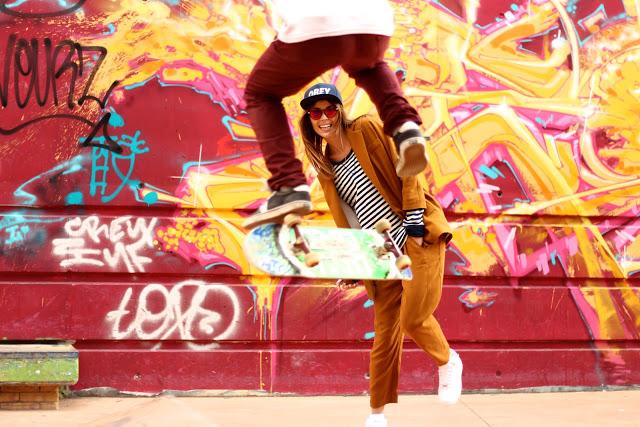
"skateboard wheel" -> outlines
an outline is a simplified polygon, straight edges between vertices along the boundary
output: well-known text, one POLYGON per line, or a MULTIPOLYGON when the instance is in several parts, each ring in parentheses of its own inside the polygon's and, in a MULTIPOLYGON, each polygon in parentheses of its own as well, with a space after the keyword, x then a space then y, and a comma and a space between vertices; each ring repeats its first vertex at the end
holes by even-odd
POLYGON ((284 224, 288 227, 292 227, 301 223, 302 219, 299 215, 289 213, 291 214, 287 214, 284 218, 284 224))
POLYGON ((380 219, 375 225, 375 229, 378 233, 382 234, 387 231, 391 230, 391 224, 388 220, 384 219, 380 219))
POLYGON ((314 252, 310 252, 304 255, 304 257, 305 265, 309 267, 313 267, 319 264, 320 260, 318 255, 314 252))
POLYGON ((401 271, 411 266, 411 259, 406 255, 401 255, 401 256, 397 258, 396 263, 397 268, 401 271))

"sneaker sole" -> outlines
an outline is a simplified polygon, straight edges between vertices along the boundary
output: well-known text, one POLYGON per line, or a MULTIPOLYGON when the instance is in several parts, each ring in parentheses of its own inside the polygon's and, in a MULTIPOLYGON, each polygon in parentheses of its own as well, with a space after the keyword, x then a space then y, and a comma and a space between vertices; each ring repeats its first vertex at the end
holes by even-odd
POLYGON ((280 206, 267 212, 254 214, 247 218, 242 225, 245 228, 250 229, 268 223, 281 223, 287 214, 294 213, 301 215, 306 215, 312 211, 312 204, 307 201, 294 201, 280 206))
POLYGON ((396 167, 396 172, 399 177, 408 177, 418 175, 426 169, 427 165, 426 151, 423 143, 418 141, 414 142, 407 142, 402 144, 400 148, 400 159, 396 167))

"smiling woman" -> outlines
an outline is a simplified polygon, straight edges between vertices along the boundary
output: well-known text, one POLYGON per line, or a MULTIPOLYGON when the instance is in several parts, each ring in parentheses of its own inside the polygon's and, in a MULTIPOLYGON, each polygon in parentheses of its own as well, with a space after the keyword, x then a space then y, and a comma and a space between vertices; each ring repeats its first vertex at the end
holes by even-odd
MULTIPOLYGON (((300 120, 300 127, 306 153, 318 173, 318 179, 332 215, 338 226, 364 229, 373 228, 377 222, 384 219, 391 223, 391 236, 411 259, 414 276, 411 281, 376 281, 365 284, 369 297, 374 301, 375 319, 375 335, 370 364, 371 415, 366 422, 366 427, 383 427, 387 425, 383 413, 386 404, 397 402, 398 377, 403 336, 407 333, 439 366, 439 395, 441 400, 448 403, 457 402, 461 392, 462 363, 457 353, 451 349, 433 313, 439 302, 442 288, 445 246, 451 238, 451 231, 437 202, 423 187, 416 176, 400 178, 394 173, 398 155, 390 138, 384 134, 382 124, 372 117, 364 116, 351 120, 346 117, 342 103, 342 98, 334 84, 319 83, 306 90, 300 105, 305 111, 300 120)), ((341 288, 350 287, 338 281, 341 288)))
POLYGON ((331 160, 338 161, 346 157, 350 150, 348 142, 343 139, 344 131, 351 123, 344 113, 341 96, 336 87, 330 84, 318 83, 307 90, 303 99, 300 103, 301 107, 306 110, 300 121, 300 126, 305 144, 310 144, 312 148, 306 150, 312 164, 318 172, 331 176, 333 175, 332 167, 321 153, 322 140, 324 139, 331 148, 328 152, 331 160))

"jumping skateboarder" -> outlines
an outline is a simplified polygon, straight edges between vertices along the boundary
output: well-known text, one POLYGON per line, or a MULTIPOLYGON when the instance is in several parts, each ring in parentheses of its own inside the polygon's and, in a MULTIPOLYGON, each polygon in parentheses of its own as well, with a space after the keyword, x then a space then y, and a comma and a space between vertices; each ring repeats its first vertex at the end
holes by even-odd
MULTIPOLYGON (((331 68, 341 66, 370 97, 383 121, 385 134, 393 137, 400 158, 395 166, 398 176, 412 176, 420 173, 427 165, 425 146, 426 142, 419 128, 421 120, 417 112, 404 97, 396 77, 383 58, 394 29, 393 10, 387 0, 271 0, 282 23, 277 29, 277 37, 258 60, 249 76, 245 91, 246 108, 271 177, 268 182, 272 195, 243 225, 249 228, 268 222, 276 221, 291 212, 306 214, 312 210, 309 191, 300 160, 296 158, 293 141, 282 102, 283 98, 295 94, 315 78, 331 68)), ((320 95, 324 87, 315 87, 306 96, 320 95)))

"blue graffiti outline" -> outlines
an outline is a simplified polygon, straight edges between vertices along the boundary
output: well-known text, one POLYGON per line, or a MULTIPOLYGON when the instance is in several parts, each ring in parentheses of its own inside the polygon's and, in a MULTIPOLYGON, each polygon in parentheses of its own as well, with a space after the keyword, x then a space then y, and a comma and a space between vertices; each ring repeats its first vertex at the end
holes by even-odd
MULTIPOLYGON (((527 203, 531 203, 531 198, 529 198, 525 189, 514 169, 508 160, 499 160, 508 167, 510 171, 521 191, 521 193, 525 195, 525 199, 524 200, 520 198, 516 197, 513 199, 513 203, 502 204, 501 206, 504 208, 509 208, 515 206, 515 202, 527 203)), ((481 165, 478 171, 490 179, 496 179, 498 176, 491 176, 484 172, 488 171, 492 175, 491 171, 493 171, 494 165, 491 170, 485 165, 481 165)), ((500 174, 503 178, 504 176, 501 172, 500 174)), ((499 171, 496 167, 496 171, 499 173, 499 171)))
POLYGON ((0 231, 7 233, 9 229, 21 227, 21 231, 24 231, 24 235, 19 239, 11 240, 5 239, 4 242, 0 239, 1 244, 12 246, 14 242, 23 242, 31 229, 27 224, 40 224, 60 222, 65 219, 62 217, 48 217, 36 214, 32 211, 18 210, 19 211, 10 212, 0 217, 0 231), (26 232, 24 229, 26 227, 26 232))
POLYGON ((446 250, 448 252, 452 252, 461 261, 451 261, 449 271, 455 276, 463 276, 462 272, 458 271, 457 267, 469 267, 470 265, 468 261, 462 254, 458 249, 458 248, 452 245, 449 245, 446 250))
MULTIPOLYGON (((141 182, 138 180, 129 180, 129 187, 134 195, 136 201, 142 203, 149 204, 144 198, 140 198, 138 193, 137 188, 139 188, 141 182)), ((143 187, 154 190, 155 192, 160 193, 167 195, 172 196, 172 194, 165 190, 154 186, 146 182, 143 187)), ((153 203, 156 204, 162 204, 173 205, 174 203, 170 201, 163 200, 159 200, 153 203)))
MULTIPOLYGON (((6 5, 7 8, 11 8, 18 7, 25 3, 29 1, 30 0, 16 0, 12 3, 6 5)), ((67 8, 71 7, 66 3, 66 0, 57 0, 57 3, 62 7, 67 8)))
POLYGON ((495 299, 488 302, 484 302, 472 303, 464 300, 464 296, 470 294, 475 290, 478 296, 485 295, 489 296, 489 297, 493 296, 497 297, 499 293, 495 292, 486 292, 481 290, 480 287, 462 286, 462 289, 465 289, 465 292, 464 292, 458 296, 458 300, 468 308, 473 309, 483 307, 491 307, 495 303, 495 299))
POLYGON ((71 159, 47 171, 33 177, 18 187, 14 192, 14 197, 27 199, 24 203, 17 202, 21 205, 31 206, 35 205, 37 198, 32 194, 25 191, 24 187, 38 180, 42 179, 45 175, 54 173, 70 167, 61 174, 66 175, 77 172, 83 169, 82 164, 83 160, 84 160, 82 155, 77 155, 71 159))
MULTIPOLYGON (((363 337, 365 340, 369 340, 374 338, 375 336, 375 331, 366 331, 363 337)), ((363 303, 363 308, 367 309, 373 307, 375 303, 374 304, 374 300, 368 299, 363 303)))
POLYGON ((240 121, 230 116, 226 115, 222 118, 222 123, 232 137, 234 141, 245 142, 256 142, 256 137, 250 138, 237 136, 233 131, 231 127, 231 123, 235 123, 245 127, 248 127, 246 123, 240 121))
MULTIPOLYGON (((133 136, 122 134, 116 142, 118 145, 126 147, 130 149, 130 154, 124 155, 113 152, 104 148, 93 146, 91 154, 91 168, 90 187, 89 192, 92 197, 96 197, 97 188, 100 187, 100 195, 102 203, 108 203, 117 197, 125 186, 130 185, 132 180, 130 179, 135 167, 135 160, 137 155, 146 153, 150 151, 150 147, 142 147, 147 141, 138 139, 142 131, 137 130, 133 136), (110 194, 105 196, 105 192, 108 186, 107 179, 107 175, 110 169, 108 165, 110 162, 112 169, 121 181, 117 188, 110 194), (129 167, 125 175, 123 174, 117 164, 118 159, 124 159, 129 160, 129 167), (97 174, 102 171, 102 180, 97 182, 97 174), (104 159, 103 165, 98 165, 98 159, 104 159)), ((104 144, 105 136, 95 137, 92 139, 100 144, 104 144)), ((84 142, 84 138, 81 138, 81 142, 84 142)))
POLYGON ((489 178, 494 180, 500 176, 500 177, 505 178, 505 177, 496 166, 492 166, 490 169, 486 164, 484 164, 480 166, 479 171, 485 175, 489 178))
POLYGON ((30 227, 24 224, 22 225, 13 225, 4 229, 5 233, 9 233, 9 238, 5 240, 4 244, 11 246, 15 243, 19 243, 24 242, 26 235, 30 232, 30 227))

